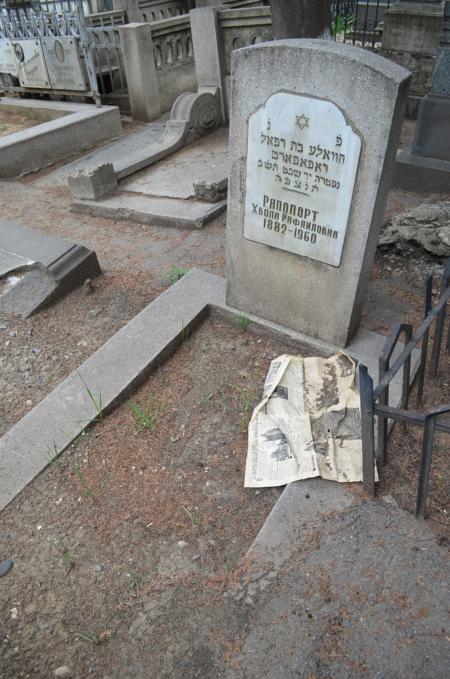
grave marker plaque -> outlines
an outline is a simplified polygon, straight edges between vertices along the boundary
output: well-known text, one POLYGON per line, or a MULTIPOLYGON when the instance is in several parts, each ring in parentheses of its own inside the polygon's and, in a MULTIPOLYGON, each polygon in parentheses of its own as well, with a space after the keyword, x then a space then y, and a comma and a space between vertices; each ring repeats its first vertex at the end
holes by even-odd
POLYGON ((230 123, 230 164, 227 233, 227 303, 243 312, 252 313, 304 334, 342 347, 346 345, 358 327, 365 299, 400 133, 410 78, 409 72, 396 64, 360 48, 331 41, 307 39, 275 41, 233 51, 230 123))
POLYGON ((361 139, 347 122, 342 112, 330 101, 281 92, 271 96, 264 107, 252 114, 249 121, 244 232, 245 238, 269 245, 335 266, 339 266, 345 237, 361 148, 361 139))

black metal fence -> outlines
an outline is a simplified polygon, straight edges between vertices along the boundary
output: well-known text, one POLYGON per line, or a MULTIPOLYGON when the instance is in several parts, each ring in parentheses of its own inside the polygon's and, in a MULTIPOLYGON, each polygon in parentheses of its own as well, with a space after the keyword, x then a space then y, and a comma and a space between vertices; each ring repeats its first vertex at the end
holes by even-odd
POLYGON ((333 32, 337 40, 344 42, 348 42, 365 47, 376 48, 381 45, 381 37, 385 10, 398 1, 396 0, 331 0, 332 22, 333 32))
MULTIPOLYGON (((408 410, 411 387, 411 360, 414 350, 420 346, 420 362, 417 374, 417 397, 415 405, 417 409, 422 405, 430 342, 430 331, 434 325, 433 346, 430 359, 429 373, 431 378, 435 378, 438 372, 445 331, 447 306, 450 299, 450 258, 445 265, 440 286, 439 298, 433 308, 432 303, 433 277, 429 276, 427 280, 423 321, 414 335, 412 325, 397 323, 386 340, 383 352, 379 359, 379 384, 374 388, 373 380, 364 365, 359 365, 359 381, 361 404, 361 417, 363 456, 363 483, 365 491, 373 495, 375 490, 375 463, 386 464, 388 460, 388 421, 408 423, 423 427, 422 447, 418 480, 416 507, 416 516, 423 519, 431 467, 434 431, 450 433, 450 404, 435 407, 424 412, 408 410), (400 407, 389 406, 389 385, 400 370, 402 370, 402 393, 400 407), (392 357, 402 336, 404 340, 404 347, 390 365, 392 357), (375 416, 378 417, 378 432, 377 447, 375 444, 375 416)), ((450 353, 450 326, 448 327, 446 342, 446 353, 450 353)))

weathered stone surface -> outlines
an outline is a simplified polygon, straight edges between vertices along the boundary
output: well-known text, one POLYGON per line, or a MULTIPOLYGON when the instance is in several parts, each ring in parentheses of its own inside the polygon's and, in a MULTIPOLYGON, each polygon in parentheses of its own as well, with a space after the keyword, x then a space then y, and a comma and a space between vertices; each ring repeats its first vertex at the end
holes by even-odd
POLYGON ((226 187, 228 172, 228 130, 221 128, 180 150, 175 154, 158 162, 158 163, 121 183, 121 190, 146 195, 182 199, 188 199, 197 197, 208 202, 218 201, 217 190, 215 198, 209 199, 205 197, 200 198, 199 193, 196 189, 196 184, 203 184, 207 186, 226 184, 222 189, 226 187))
POLYGON ((104 163, 99 165, 79 170, 68 178, 69 187, 71 188, 74 198, 85 200, 98 200, 114 192, 118 184, 112 163, 104 163))
POLYGON ((384 230, 379 240, 379 246, 390 246, 395 245, 401 248, 406 244, 420 247, 434 255, 444 257, 450 256, 450 201, 436 204, 424 204, 406 211, 394 217, 384 230))
POLYGON ((162 112, 160 102, 157 74, 153 54, 154 49, 153 45, 151 25, 147 23, 129 23, 119 28, 131 108, 133 119, 142 120, 148 122, 159 118, 162 112))
POLYGON ((201 201, 166 198, 150 197, 123 192, 119 192, 113 196, 99 201, 74 201, 71 207, 75 212, 116 219, 126 219, 133 222, 186 229, 200 229, 214 219, 226 209, 226 201, 221 201, 214 203, 208 203, 201 201))
MULTIPOLYGON (((81 157, 65 165, 36 182, 41 186, 63 185, 67 184, 69 176, 87 167, 107 163, 112 163, 118 180, 141 169, 149 164, 149 159, 160 152, 165 128, 164 124, 160 122, 155 122, 127 135, 116 141, 81 157)), ((162 156, 158 155, 156 161, 162 156)))
MULTIPOLYGON (((230 163, 227 238, 227 303, 241 310, 258 315, 313 337, 345 346, 358 327, 364 303, 402 121, 410 74, 397 65, 359 48, 323 40, 288 40, 257 45, 234 52, 230 137, 230 163), (342 195, 336 183, 343 124, 335 130, 334 145, 330 148, 329 130, 325 119, 323 137, 308 138, 309 113, 304 108, 312 98, 339 112, 351 132, 362 140, 359 162, 351 150, 346 151, 343 167, 351 174, 357 164, 356 182, 348 181, 342 195), (272 230, 272 240, 277 232, 278 244, 250 240, 244 230, 249 211, 247 165, 249 157, 259 164, 262 192, 250 202, 250 218, 255 207, 260 219, 260 232, 272 230), (266 129, 260 129, 260 143, 249 132, 250 118, 266 106, 276 92, 296 95, 295 120, 284 121, 284 106, 266 122, 266 129), (341 236, 343 244, 340 262, 338 249, 325 261, 314 259, 313 248, 300 254, 284 251, 288 238, 318 243, 336 242, 335 231, 341 236), (337 223, 341 205, 336 206, 334 193, 352 200, 347 220, 337 223), (278 204, 279 196, 270 190, 265 176, 272 172, 272 188, 284 186, 288 209, 278 204), (275 158, 267 159, 266 147, 276 151, 275 158), (292 187, 307 195, 297 195, 292 187), (259 149, 262 165, 257 158, 259 149)), ((321 116, 318 108, 311 107, 311 116, 321 116)))

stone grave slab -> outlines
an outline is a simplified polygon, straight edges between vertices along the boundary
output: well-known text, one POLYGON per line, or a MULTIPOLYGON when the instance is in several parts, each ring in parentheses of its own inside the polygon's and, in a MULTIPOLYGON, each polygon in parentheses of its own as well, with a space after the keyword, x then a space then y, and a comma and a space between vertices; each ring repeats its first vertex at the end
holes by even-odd
POLYGON ((227 303, 245 312, 250 312, 313 337, 345 347, 358 328, 365 299, 406 103, 410 74, 405 69, 377 55, 353 46, 322 40, 285 40, 262 44, 235 51, 232 58, 232 93, 230 127, 230 169, 227 232, 227 303))
POLYGON ((126 180, 121 186, 122 190, 146 195, 182 199, 194 198, 198 196, 197 185, 203 185, 206 189, 214 184, 218 186, 218 191, 226 189, 228 174, 228 129, 221 128, 201 139, 195 143, 180 150, 175 155, 160 161, 155 165, 126 180))
POLYGON ((199 229, 214 219, 226 209, 226 199, 228 164, 228 129, 219 129, 202 138, 142 171, 138 175, 120 183, 119 190, 112 195, 99 200, 85 200, 74 197, 72 209, 77 212, 116 219, 124 219, 147 224, 189 229, 199 229))
POLYGON ((169 198, 157 198, 123 192, 118 192, 111 197, 99 201, 83 200, 76 200, 71 204, 71 209, 76 212, 115 219, 122 219, 150 225, 174 227, 184 229, 200 229, 226 210, 226 200, 213 203, 208 203, 201 201, 193 201, 169 198))
POLYGON ((86 154, 72 162, 68 163, 41 179, 37 180, 37 184, 43 186, 66 186, 69 176, 88 167, 108 163, 112 163, 117 177, 120 178, 140 169, 146 165, 145 161, 154 150, 154 146, 160 144, 164 133, 165 127, 164 123, 160 122, 147 125, 142 129, 127 135, 101 148, 86 154))
POLYGON ((100 267, 95 252, 72 242, 57 238, 7 220, 0 219, 0 279, 15 274, 24 274, 11 285, 6 285, 0 295, 0 312, 12 313, 27 317, 84 282, 88 278, 92 278, 101 273, 100 267))

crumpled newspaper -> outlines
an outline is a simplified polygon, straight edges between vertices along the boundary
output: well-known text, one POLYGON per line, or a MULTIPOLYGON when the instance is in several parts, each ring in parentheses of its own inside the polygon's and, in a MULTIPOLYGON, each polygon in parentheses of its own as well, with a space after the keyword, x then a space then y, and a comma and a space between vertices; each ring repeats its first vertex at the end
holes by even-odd
POLYGON ((315 357, 303 358, 298 356, 282 355, 272 361, 264 386, 263 399, 253 412, 248 431, 248 450, 245 474, 245 487, 262 487, 283 485, 297 480, 320 476, 325 479, 343 482, 362 481, 362 451, 359 395, 355 387, 356 368, 354 363, 346 354, 338 353, 327 359, 315 357))

